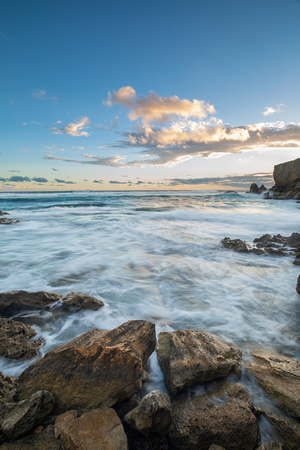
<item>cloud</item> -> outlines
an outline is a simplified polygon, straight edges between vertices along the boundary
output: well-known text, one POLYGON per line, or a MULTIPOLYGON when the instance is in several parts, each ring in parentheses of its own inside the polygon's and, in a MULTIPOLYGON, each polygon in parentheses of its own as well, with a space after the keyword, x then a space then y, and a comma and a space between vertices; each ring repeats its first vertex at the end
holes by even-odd
POLYGON ((128 181, 124 182, 111 180, 108 182, 111 184, 115 184, 122 185, 130 183, 131 182, 126 182, 128 181))
POLYGON ((33 180, 31 181, 34 181, 40 183, 46 183, 49 181, 45 178, 41 177, 35 177, 31 179, 33 180))
POLYGON ((12 176, 6 181, 15 182, 31 182, 31 179, 30 178, 26 176, 27 177, 17 176, 12 176))
POLYGON ((60 171, 58 169, 54 168, 51 169, 54 171, 60 171))
POLYGON ((92 155, 84 154, 82 156, 87 159, 83 160, 68 159, 64 158, 56 157, 55 156, 50 154, 51 155, 45 155, 45 159, 56 160, 61 160, 67 162, 84 164, 97 165, 116 167, 123 167, 126 165, 120 161, 123 159, 121 156, 117 155, 110 157, 100 157, 92 155))
POLYGON ((32 95, 34 99, 39 100, 58 100, 56 96, 49 96, 47 95, 47 91, 40 89, 39 89, 35 91, 32 91, 32 95))
POLYGON ((193 186, 198 185, 208 185, 227 186, 239 188, 249 188, 250 184, 254 182, 258 184, 274 184, 273 176, 272 173, 255 173, 251 174, 247 174, 239 176, 235 176, 203 178, 192 178, 188 179, 176 178, 169 180, 169 185, 172 186, 189 185, 193 186))
MULTIPOLYGON (((93 183, 97 183, 102 184, 103 182, 103 180, 94 180, 93 183)), ((88 181, 87 179, 86 181, 88 181)))
POLYGON ((58 129, 57 127, 53 127, 49 128, 54 134, 66 134, 72 136, 85 136, 85 137, 89 136, 89 133, 82 130, 90 123, 90 119, 87 117, 83 117, 76 122, 72 123, 58 129))
POLYGON ((15 173, 21 172, 18 170, 8 170, 8 172, 15 173))
POLYGON ((187 119, 192 117, 200 119, 204 119, 210 114, 216 113, 215 112, 214 106, 204 101, 195 99, 192 101, 185 99, 181 99, 175 95, 171 97, 160 97, 154 92, 150 92, 149 96, 137 96, 136 92, 131 86, 121 87, 118 91, 109 92, 106 104, 110 106, 115 104, 119 104, 129 109, 128 115, 129 119, 133 121, 141 117, 143 123, 155 122, 162 125, 176 117, 187 119))
POLYGON ((93 125, 95 126, 96 129, 106 131, 112 130, 118 127, 119 123, 119 119, 117 115, 113 121, 112 121, 110 125, 107 125, 103 126, 100 124, 93 125))
POLYGON ((276 113, 282 112, 282 106, 284 106, 283 104, 279 104, 278 103, 277 108, 272 107, 268 106, 264 108, 266 109, 261 113, 265 116, 268 116, 273 114, 276 113))
POLYGON ((61 179, 55 179, 56 182, 62 184, 76 184, 75 182, 63 180, 61 179))

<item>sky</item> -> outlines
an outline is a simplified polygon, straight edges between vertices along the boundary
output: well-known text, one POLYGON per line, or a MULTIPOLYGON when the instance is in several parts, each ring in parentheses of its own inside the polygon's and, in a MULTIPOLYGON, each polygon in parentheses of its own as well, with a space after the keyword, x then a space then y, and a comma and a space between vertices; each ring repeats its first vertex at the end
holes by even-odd
POLYGON ((252 182, 270 187, 274 184, 272 174, 274 165, 300 157, 300 0, 292 0, 66 0, 0 0, 0 187, 0 191, 31 190, 171 190, 222 189, 247 190, 252 182))

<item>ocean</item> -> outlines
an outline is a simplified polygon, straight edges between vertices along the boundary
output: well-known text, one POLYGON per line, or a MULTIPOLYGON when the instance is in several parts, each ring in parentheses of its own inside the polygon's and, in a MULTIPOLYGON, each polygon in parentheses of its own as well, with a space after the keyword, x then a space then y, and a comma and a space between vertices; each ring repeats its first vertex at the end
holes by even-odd
MULTIPOLYGON (((300 267, 292 264, 293 256, 283 257, 236 253, 223 247, 221 241, 225 236, 243 239, 249 243, 266 233, 288 236, 293 232, 299 232, 299 205, 294 201, 265 200, 260 196, 241 193, 227 193, 216 191, 168 192, 91 192, 0 193, 0 210, 9 212, 12 219, 19 219, 20 223, 0 226, 0 271, 1 292, 19 290, 56 292, 64 295, 75 290, 102 299, 106 305, 97 312, 82 310, 67 313, 56 307, 44 312, 29 312, 22 318, 34 324, 38 336, 46 339, 41 355, 95 327, 107 330, 133 319, 144 319, 155 323, 157 332, 192 328, 218 335, 223 340, 242 348, 245 362, 251 361, 251 350, 259 348, 272 348, 287 356, 299 359, 299 331, 300 301, 295 289, 300 267)), ((150 357, 149 380, 145 386, 148 391, 154 388, 165 389, 155 354, 150 357)), ((18 362, 0 357, 0 371, 17 377, 32 361, 18 362)), ((258 387, 244 374, 242 380, 259 403, 263 397, 258 387)))

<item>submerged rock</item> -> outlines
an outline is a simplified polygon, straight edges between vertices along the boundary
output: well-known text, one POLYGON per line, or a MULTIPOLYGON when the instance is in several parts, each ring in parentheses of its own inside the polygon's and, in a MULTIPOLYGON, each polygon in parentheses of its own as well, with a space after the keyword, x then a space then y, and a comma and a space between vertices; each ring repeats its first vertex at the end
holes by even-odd
POLYGON ((172 420, 172 409, 169 396, 165 393, 158 391, 152 391, 142 399, 139 405, 125 415, 125 420, 128 424, 141 433, 147 436, 150 433, 157 433, 163 435, 167 434, 170 428, 172 420))
POLYGON ((86 309, 97 310, 105 304, 99 299, 77 292, 72 292, 67 295, 67 296, 63 298, 63 306, 68 307, 77 307, 82 309, 86 309))
POLYGON ((16 403, 1 403, 0 412, 0 430, 8 439, 18 439, 31 431, 45 419, 52 411, 55 403, 54 396, 48 391, 39 391, 34 393, 31 397, 16 403))
MULTIPOLYGON (((4 218, 0 217, 0 224, 14 224, 20 222, 20 220, 15 220, 8 218, 4 218)), ((9 213, 2 211, 0 211, 0 216, 7 215, 9 215, 9 213)))
POLYGON ((37 355, 42 344, 43 344, 44 340, 40 338, 32 342, 29 339, 36 335, 36 331, 28 325, 22 323, 17 321, 0 317, 0 355, 8 358, 19 359, 30 359, 37 355))
POLYGON ((292 418, 284 417, 283 415, 273 414, 267 412, 263 412, 265 416, 278 433, 284 440, 286 445, 289 450, 300 450, 300 423, 292 418))
POLYGON ((246 243, 240 239, 235 239, 233 240, 228 237, 226 237, 221 241, 224 247, 227 248, 231 249, 237 252, 247 253, 249 251, 248 247, 246 243))
POLYGON ((61 413, 70 409, 85 410, 105 406, 112 406, 116 403, 131 397, 140 390, 146 378, 145 368, 148 358, 154 350, 156 344, 154 324, 146 321, 138 320, 129 321, 110 331, 105 331, 98 329, 91 330, 68 343, 48 352, 44 357, 27 368, 18 379, 21 398, 25 398, 37 389, 49 389, 55 395, 56 401, 55 413, 61 413))
POLYGON ((168 435, 170 443, 175 450, 207 450, 213 445, 217 445, 227 449, 250 450, 255 449, 260 441, 260 437, 258 421, 253 412, 253 405, 247 392, 240 384, 236 383, 220 390, 216 392, 214 396, 210 395, 205 395, 197 397, 191 400, 182 400, 173 404, 173 420, 172 427, 168 435))
POLYGON ((255 357, 256 363, 251 363, 246 366, 248 370, 275 400, 290 414, 294 417, 300 417, 300 362, 296 360, 283 356, 273 351, 258 351, 252 354, 255 357))
POLYGON ((240 360, 243 352, 238 348, 229 345, 223 342, 215 336, 196 330, 188 329, 183 331, 167 332, 163 332, 159 334, 157 351, 158 361, 164 376, 165 382, 171 393, 176 394, 180 391, 197 383, 208 381, 227 376, 232 372, 240 373, 240 360))
POLYGON ((21 290, 14 291, 5 293, 0 293, 0 314, 6 316, 18 313, 23 310, 31 310, 42 309, 48 305, 61 299, 63 296, 59 294, 44 292, 45 291, 33 292, 29 292, 21 290))

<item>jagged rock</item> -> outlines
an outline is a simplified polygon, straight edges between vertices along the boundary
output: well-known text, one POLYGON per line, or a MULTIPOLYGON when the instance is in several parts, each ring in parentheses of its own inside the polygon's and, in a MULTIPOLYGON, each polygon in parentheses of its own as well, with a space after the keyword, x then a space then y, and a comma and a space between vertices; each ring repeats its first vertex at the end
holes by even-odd
POLYGON ((228 237, 225 237, 221 242, 225 248, 232 249, 237 252, 248 253, 249 251, 249 250, 245 242, 240 239, 235 239, 233 240, 228 237))
POLYGON ((7 317, 11 314, 18 313, 23 310, 30 310, 41 309, 48 305, 61 299, 63 296, 58 294, 52 293, 48 293, 43 291, 35 292, 30 292, 19 290, 5 293, 0 293, 0 314, 7 317))
POLYGON ((5 378, 3 374, 0 370, 0 405, 2 401, 3 402, 13 402, 17 397, 17 385, 16 380, 11 376, 6 376, 5 378))
POLYGON ((143 398, 138 406, 125 415, 125 421, 131 426, 146 436, 150 433, 157 433, 163 435, 167 434, 170 428, 172 419, 172 409, 169 396, 165 393, 156 390, 151 392, 143 398))
POLYGON ((300 157, 298 159, 280 164, 274 166, 274 170, 273 174, 275 185, 272 189, 273 198, 282 199, 293 199, 297 200, 300 199, 300 157))
POLYGON ((36 335, 36 331, 28 325, 13 320, 0 317, 0 354, 8 358, 19 359, 30 359, 37 355, 42 344, 43 344, 44 340, 40 338, 32 342, 28 340, 36 335))
POLYGON ((300 276, 299 274, 297 281, 296 290, 299 295, 300 295, 300 276))
POLYGON ((264 412, 265 416, 278 433, 284 440, 286 445, 289 450, 299 450, 300 446, 300 423, 294 419, 286 417, 282 415, 272 414, 268 412, 264 412))
POLYGON ((52 411, 55 403, 54 396, 48 391, 39 391, 34 393, 31 397, 16 403, 1 403, 0 414, 0 430, 8 439, 18 439, 31 431, 45 419, 52 411))
POLYGON ((9 215, 9 213, 2 211, 0 211, 0 216, 5 215, 9 215))
POLYGON ((260 440, 260 436, 258 422, 253 412, 253 405, 247 392, 240 384, 236 383, 220 390, 213 395, 205 395, 197 397, 191 400, 182 400, 173 404, 173 421, 171 429, 168 436, 172 447, 176 450, 208 450, 211 445, 218 445, 228 449, 251 450, 256 448, 260 440))
POLYGON ((283 356, 273 351, 265 351, 264 350, 253 353, 256 363, 251 363, 246 366, 248 370, 276 401, 288 412, 294 417, 300 417, 300 362, 296 360, 283 356))
POLYGON ((56 421, 56 437, 62 436, 67 444, 67 448, 71 450, 93 450, 97 449, 110 450, 128 450, 128 441, 121 422, 114 409, 107 407, 103 407, 88 412, 84 414, 79 418, 75 418, 72 411, 68 418, 66 412, 63 422, 60 415, 56 421))
POLYGON ((216 337, 210 334, 195 330, 188 329, 183 331, 167 332, 163 332, 159 334, 157 351, 158 361, 164 376, 165 382, 171 393, 175 394, 188 387, 200 382, 208 381, 227 376, 232 372, 240 373, 240 364, 238 361, 242 355, 242 351, 238 348, 226 344, 216 337))
POLYGON ((49 389, 55 396, 56 400, 55 413, 61 413, 71 409, 84 410, 105 406, 112 406, 116 403, 132 396, 142 388, 142 383, 146 380, 145 373, 146 364, 149 357, 154 350, 156 344, 154 323, 137 320, 128 322, 110 331, 105 331, 97 329, 92 330, 65 344, 47 353, 44 357, 27 368, 18 379, 21 399, 31 394, 37 389, 49 389))
POLYGON ((283 450, 284 448, 282 443, 278 442, 270 442, 266 443, 262 443, 257 449, 258 450, 283 450))
POLYGON ((139 403, 137 395, 133 395, 132 397, 116 404, 113 407, 116 412, 120 418, 123 418, 126 414, 137 406, 139 405, 139 403))
POLYGON ((267 188, 263 185, 262 184, 259 188, 258 185, 256 183, 252 183, 250 187, 250 193, 257 194, 261 194, 266 191, 267 191, 267 188))
POLYGON ((82 309, 86 309, 97 310, 105 304, 99 299, 77 292, 71 292, 64 298, 63 299, 63 306, 68 307, 74 307, 74 306, 82 309))

